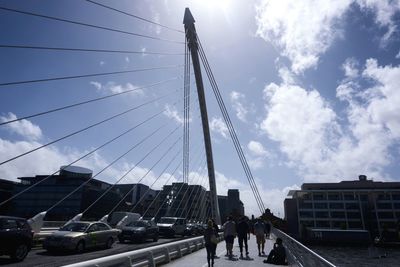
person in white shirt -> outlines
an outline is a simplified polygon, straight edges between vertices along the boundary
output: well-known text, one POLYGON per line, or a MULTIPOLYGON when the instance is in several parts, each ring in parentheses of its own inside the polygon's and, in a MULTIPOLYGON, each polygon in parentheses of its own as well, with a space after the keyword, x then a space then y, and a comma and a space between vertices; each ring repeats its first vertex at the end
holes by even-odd
POLYGON ((236 225, 232 218, 232 216, 228 216, 228 219, 223 226, 224 232, 224 236, 226 244, 227 254, 229 258, 229 259, 233 259, 233 252, 232 252, 234 240, 236 235, 236 225))
POLYGON ((265 255, 264 246, 265 248, 265 236, 264 236, 266 229, 265 225, 261 218, 258 218, 256 223, 254 225, 254 235, 256 236, 256 240, 259 254, 259 256, 264 255, 265 255))

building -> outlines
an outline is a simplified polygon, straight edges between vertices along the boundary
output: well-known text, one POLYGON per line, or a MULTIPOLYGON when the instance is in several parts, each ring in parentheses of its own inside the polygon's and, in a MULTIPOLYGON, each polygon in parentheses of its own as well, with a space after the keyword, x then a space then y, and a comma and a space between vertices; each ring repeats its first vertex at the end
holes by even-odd
POLYGON ((73 166, 67 166, 60 169, 59 175, 37 175, 33 177, 22 177, 18 178, 21 182, 14 185, 13 194, 17 194, 31 186, 33 187, 14 199, 12 202, 12 207, 7 214, 28 218, 32 217, 40 212, 47 211, 46 220, 68 220, 80 213, 84 212, 83 218, 89 220, 94 220, 99 219, 111 211, 129 211, 140 205, 135 205, 145 194, 144 203, 149 201, 148 196, 153 196, 154 192, 144 185, 138 184, 128 184, 111 186, 111 184, 92 178, 92 171, 83 167, 73 166))
MULTIPOLYGON (((14 187, 19 183, 11 181, 2 179, 0 179, 0 203, 1 203, 9 199, 13 196, 13 193, 14 187)), ((3 215, 10 215, 9 213, 10 211, 13 207, 13 202, 9 201, 0 206, 0 214, 3 215)))
POLYGON ((230 216, 238 217, 244 215, 244 206, 241 200, 240 199, 240 194, 238 189, 229 189, 227 193, 229 194, 226 196, 218 196, 218 203, 221 217, 221 221, 225 223, 227 216, 232 215, 230 216))
POLYGON ((383 232, 389 233, 396 232, 395 236, 397 236, 398 226, 400 219, 400 182, 376 182, 372 180, 368 180, 365 175, 360 175, 359 180, 351 181, 342 181, 338 183, 305 183, 301 186, 301 190, 291 190, 288 195, 292 198, 288 198, 284 200, 285 216, 289 233, 296 238, 305 238, 308 229, 367 230, 371 237, 381 236, 383 232))

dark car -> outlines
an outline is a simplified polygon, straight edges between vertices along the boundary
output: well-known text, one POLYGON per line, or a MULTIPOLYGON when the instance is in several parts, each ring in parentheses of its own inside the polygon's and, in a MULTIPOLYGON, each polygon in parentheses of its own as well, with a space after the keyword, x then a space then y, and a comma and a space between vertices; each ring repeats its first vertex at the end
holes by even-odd
POLYGON ((33 232, 26 219, 22 218, 4 216, 0 216, 0 255, 9 255, 13 260, 20 261, 24 260, 31 248, 33 236, 33 232))
POLYGON ((155 242, 158 241, 159 234, 159 230, 157 225, 156 225, 154 221, 148 220, 138 220, 140 221, 135 221, 128 224, 124 227, 123 226, 122 231, 118 236, 119 241, 122 243, 126 240, 133 242, 138 241, 136 242, 144 241, 147 239, 151 239, 155 242))

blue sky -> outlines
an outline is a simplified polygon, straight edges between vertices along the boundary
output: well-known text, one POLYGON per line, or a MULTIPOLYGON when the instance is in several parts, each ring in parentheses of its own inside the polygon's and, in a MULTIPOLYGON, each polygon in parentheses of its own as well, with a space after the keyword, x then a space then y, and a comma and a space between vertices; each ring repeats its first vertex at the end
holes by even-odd
MULTIPOLYGON (((298 188, 304 182, 330 182, 356 179, 360 173, 376 180, 398 180, 399 165, 400 111, 400 90, 399 1, 371 0, 310 1, 230 1, 150 1, 100 1, 102 3, 183 31, 182 20, 185 6, 190 8, 196 21, 197 30, 264 201, 277 214, 283 217, 283 200, 290 189, 298 188)), ((0 87, 0 120, 4 121, 69 104, 147 85, 172 78, 177 78, 151 88, 146 88, 109 99, 0 127, 0 157, 2 161, 147 101, 169 94, 163 98, 138 110, 9 163, 0 166, 0 178, 14 180, 19 176, 50 173, 154 114, 164 110, 163 114, 79 163, 98 172, 136 143, 166 122, 171 122, 147 141, 97 177, 112 183, 118 179, 169 133, 182 123, 183 103, 173 104, 182 98, 182 66, 171 69, 0 87)), ((99 53, 0 48, 0 83, 51 77, 179 65, 184 62, 183 55, 161 55, 99 53)), ((183 54, 184 45, 73 25, 0 10, 0 44, 124 50, 183 54)), ((0 6, 124 30, 180 42, 184 41, 184 35, 98 6, 85 1, 2 1, 0 6)), ((206 92, 219 194, 226 194, 227 188, 239 188, 248 214, 257 213, 255 202, 210 87, 206 81, 206 92)), ((181 127, 156 151, 139 164, 120 182, 137 182, 167 149, 171 152, 142 181, 151 185, 175 153, 179 152, 181 145, 172 146, 182 133, 181 127)), ((191 145, 191 179, 205 185, 203 155, 200 149, 202 140, 195 88, 192 84, 191 145)), ((172 171, 172 165, 154 186, 160 189, 172 171)), ((180 180, 180 173, 175 173, 172 180, 180 180)))

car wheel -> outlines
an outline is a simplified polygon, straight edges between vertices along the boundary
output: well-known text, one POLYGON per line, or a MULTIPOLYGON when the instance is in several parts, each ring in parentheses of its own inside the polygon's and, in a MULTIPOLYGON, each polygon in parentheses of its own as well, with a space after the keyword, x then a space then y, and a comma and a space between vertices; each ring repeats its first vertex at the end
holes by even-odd
POLYGON ((13 252, 13 254, 11 256, 12 259, 16 261, 20 261, 24 260, 27 255, 29 251, 29 247, 25 244, 19 244, 15 249, 13 252))
POLYGON ((85 249, 85 242, 82 240, 77 243, 79 244, 77 244, 75 249, 77 253, 82 253, 85 249))
POLYGON ((107 241, 106 246, 107 249, 110 249, 112 246, 114 242, 113 238, 110 237, 107 241))
POLYGON ((153 242, 157 242, 159 238, 158 235, 159 234, 155 234, 153 238, 153 242))

